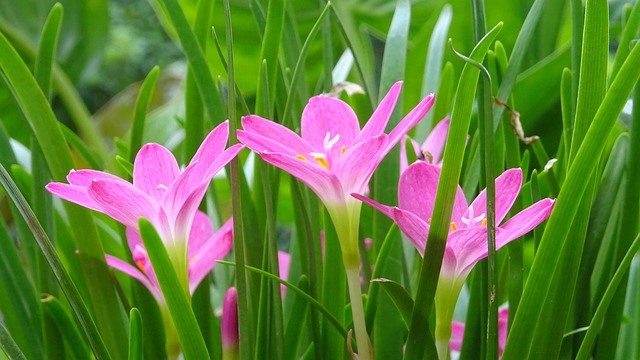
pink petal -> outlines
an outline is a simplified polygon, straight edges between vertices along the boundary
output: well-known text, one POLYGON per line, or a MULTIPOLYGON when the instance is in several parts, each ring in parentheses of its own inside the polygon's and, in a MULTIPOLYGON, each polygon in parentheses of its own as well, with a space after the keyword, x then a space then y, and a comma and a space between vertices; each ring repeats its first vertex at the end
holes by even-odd
POLYGON ((346 201, 342 187, 338 179, 334 174, 318 165, 297 158, 282 154, 275 153, 264 152, 260 154, 263 160, 291 174, 312 189, 320 198, 326 204, 344 203, 346 201))
POLYGON ((336 162, 332 165, 332 170, 340 180, 344 191, 348 193, 355 192, 364 192, 369 181, 373 173, 380 162, 382 160, 379 155, 380 151, 387 143, 387 134, 381 135, 369 138, 353 147, 349 149, 343 154, 339 156, 336 162))
MULTIPOLYGON (((137 228, 139 218, 144 217, 156 226, 160 223, 159 214, 159 206, 156 201, 140 190, 130 184, 119 181, 107 180, 96 180, 88 187, 88 194, 101 210, 100 211, 126 226, 137 228)), ((162 229, 156 229, 161 233, 162 229)))
POLYGON ((351 193, 351 196, 367 204, 376 209, 385 215, 393 220, 394 218, 394 209, 398 209, 397 208, 381 204, 363 195, 355 193, 351 193))
POLYGON ((117 258, 110 255, 105 255, 107 264, 111 267, 128 275, 136 279, 146 287, 156 299, 159 302, 163 301, 163 297, 159 289, 153 285, 145 275, 136 268, 120 259, 117 258))
POLYGON ((245 131, 239 130, 237 135, 240 142, 245 144, 254 151, 259 152, 265 151, 281 153, 294 156, 299 154, 304 156, 313 151, 308 143, 293 131, 281 125, 274 122, 255 115, 250 115, 242 118, 242 125, 245 131))
POLYGON ((232 348, 237 348, 239 343, 238 320, 238 311, 237 290, 233 287, 228 289, 223 302, 223 309, 221 323, 221 334, 223 351, 232 348))
POLYGON ((134 262, 136 262, 140 259, 136 256, 135 248, 140 247, 144 248, 144 246, 141 238, 136 228, 128 227, 126 229, 126 235, 127 241, 129 248, 132 253, 134 262))
POLYGON ((205 176, 202 181, 208 183, 217 173, 240 153, 245 147, 244 145, 240 144, 234 144, 222 152, 211 164, 207 170, 205 176))
POLYGON ((339 138, 332 148, 331 157, 338 156, 343 145, 348 149, 353 143, 360 132, 358 120, 352 109, 344 102, 338 99, 325 96, 315 96, 310 99, 302 114, 301 129, 302 138, 306 140, 316 152, 324 152, 324 145, 327 134, 329 134, 329 141, 339 135, 339 138))
POLYGON ((358 136, 356 142, 361 142, 368 138, 384 133, 386 127, 394 108, 402 88, 402 82, 396 82, 387 93, 363 128, 361 132, 358 136))
MULTIPOLYGON (((504 171, 495 181, 496 196, 495 197, 496 225, 498 225, 505 217, 515 201, 519 193, 522 182, 522 171, 518 167, 504 171)), ((484 189, 477 197, 469 207, 473 206, 474 212, 474 217, 484 213, 486 217, 486 189, 484 189)), ((469 210, 464 214, 465 218, 469 216, 469 210)))
POLYGON ((501 229, 500 236, 496 236, 496 246, 498 249, 510 242, 524 235, 548 218, 555 204, 555 200, 546 198, 537 202, 526 209, 520 212, 504 223, 500 228, 501 229))
POLYGON ((427 222, 421 219, 412 213, 398 208, 393 208, 393 218, 402 232, 409 238, 421 255, 423 255, 425 249, 430 226, 427 222))
POLYGON ((498 316, 498 335, 499 355, 501 356, 506 344, 507 339, 508 325, 508 314, 509 308, 504 308, 499 311, 498 316))
POLYGON ((103 212, 99 205, 95 203, 93 199, 88 195, 86 187, 65 184, 63 183, 52 182, 45 186, 46 190, 54 195, 70 202, 74 203, 92 210, 103 212))
MULTIPOLYGON (((287 253, 282 251, 278 251, 279 277, 285 280, 288 280, 289 269, 290 265, 290 255, 287 253)), ((284 298, 286 291, 286 287, 282 284, 280 285, 281 291, 281 297, 284 298)))
POLYGON ((168 187, 180 173, 180 169, 176 160, 172 153, 161 145, 152 143, 144 145, 137 154, 134 165, 133 182, 134 186, 140 189, 157 201, 161 201, 168 187))
POLYGON ((450 233, 447 243, 447 247, 451 249, 455 253, 456 259, 455 269, 451 275, 459 278, 466 277, 476 263, 487 256, 488 251, 487 238, 487 227, 474 227, 472 228, 464 228, 450 233))
POLYGON ((189 259, 191 259, 194 253, 198 253, 201 247, 205 245, 207 240, 214 234, 213 226, 206 214, 199 210, 196 211, 189 235, 189 241, 188 245, 189 259))
POLYGON ((436 95, 431 94, 423 99, 415 108, 410 111, 391 132, 389 135, 389 142, 384 153, 388 153, 399 140, 421 120, 422 120, 433 104, 436 95))
POLYGON ((204 140, 190 162, 190 165, 198 162, 205 170, 209 167, 211 162, 219 156, 225 148, 228 140, 228 130, 229 126, 228 121, 224 121, 211 131, 204 140))
POLYGON ((208 183, 203 183, 195 189, 193 191, 184 201, 175 215, 175 219, 173 224, 174 234, 174 241, 187 241, 189 232, 193 224, 194 218, 208 187, 208 183))
MULTIPOLYGON (((398 198, 400 208, 411 212, 425 221, 432 217, 441 169, 434 165, 429 164, 425 162, 417 162, 408 167, 401 176, 398 188, 398 198)), ((452 221, 458 221, 467 208, 466 200, 460 187, 458 186, 452 214, 452 221)))
POLYGON ((124 180, 114 175, 100 171, 89 169, 82 169, 80 170, 71 170, 67 176, 67 179, 70 185, 73 185, 85 187, 89 187, 94 180, 100 180, 107 179, 116 181, 127 182, 124 180))
POLYGON ((453 321, 452 324, 452 337, 449 342, 450 349, 454 351, 460 351, 461 349, 465 327, 464 323, 453 321))
POLYGON ((224 258, 232 248, 233 238, 233 220, 229 219, 214 235, 207 240, 205 244, 189 258, 189 281, 190 291, 193 292, 202 280, 211 270, 216 265, 216 261, 224 258))
POLYGON ((449 130, 450 124, 450 119, 447 117, 441 121, 435 126, 427 137, 421 148, 422 151, 428 151, 433 157, 433 164, 437 164, 441 162, 442 157, 445 145, 449 130))

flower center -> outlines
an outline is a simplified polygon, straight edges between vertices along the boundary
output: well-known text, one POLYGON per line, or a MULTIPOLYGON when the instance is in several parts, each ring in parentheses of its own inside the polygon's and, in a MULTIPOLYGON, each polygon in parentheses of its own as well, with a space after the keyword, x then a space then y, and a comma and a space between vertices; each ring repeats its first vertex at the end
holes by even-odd
MULTIPOLYGON (((332 162, 331 157, 331 151, 334 145, 338 142, 340 138, 340 134, 337 134, 332 138, 330 132, 327 132, 324 139, 323 144, 323 152, 310 152, 309 155, 316 161, 318 165, 328 170, 332 162)), ((310 161, 303 155, 297 153, 296 158, 306 162, 310 161)), ((342 146, 339 154, 344 154, 346 151, 346 147, 342 146)))
POLYGON ((477 216, 474 216, 474 211, 473 206, 472 204, 469 208, 468 213, 468 217, 462 217, 461 220, 466 226, 470 228, 470 227, 478 226, 476 225, 479 221, 481 224, 481 226, 486 226, 486 215, 487 214, 483 213, 477 216))

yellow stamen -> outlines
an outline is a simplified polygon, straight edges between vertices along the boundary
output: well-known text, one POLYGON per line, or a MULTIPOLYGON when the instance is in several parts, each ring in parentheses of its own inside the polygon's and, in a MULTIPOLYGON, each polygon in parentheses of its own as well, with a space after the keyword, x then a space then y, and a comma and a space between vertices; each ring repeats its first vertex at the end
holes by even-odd
POLYGON ((452 231, 456 231, 457 229, 456 223, 455 222, 451 222, 451 227, 452 231))
POLYGON ((298 159, 302 160, 306 162, 308 162, 308 161, 303 155, 297 154, 299 155, 294 156, 298 159))
POLYGON ((341 154, 344 154, 346 151, 346 147, 344 146, 342 146, 341 150, 341 154))
POLYGON ((319 157, 317 157, 313 158, 317 161, 318 165, 319 165, 325 168, 325 169, 329 169, 329 166, 327 161, 326 160, 326 159, 319 157))
POLYGON ((485 217, 482 221, 481 226, 486 226, 487 224, 487 220, 485 217))
POLYGON ((136 264, 141 271, 146 275, 146 273, 144 263, 141 259, 140 261, 137 261, 136 264))
POLYGON ((430 216, 428 219, 429 224, 430 222, 431 224, 432 219, 430 216))

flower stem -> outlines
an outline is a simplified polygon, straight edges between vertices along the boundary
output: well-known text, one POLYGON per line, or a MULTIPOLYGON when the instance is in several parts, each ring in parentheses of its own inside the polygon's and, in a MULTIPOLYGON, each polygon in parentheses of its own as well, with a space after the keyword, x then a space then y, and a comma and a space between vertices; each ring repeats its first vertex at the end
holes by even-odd
POLYGON ((354 327, 355 329, 356 341, 358 345, 358 358, 361 360, 368 360, 372 359, 370 339, 367 334, 360 288, 360 276, 358 267, 347 267, 346 272, 348 284, 354 327))

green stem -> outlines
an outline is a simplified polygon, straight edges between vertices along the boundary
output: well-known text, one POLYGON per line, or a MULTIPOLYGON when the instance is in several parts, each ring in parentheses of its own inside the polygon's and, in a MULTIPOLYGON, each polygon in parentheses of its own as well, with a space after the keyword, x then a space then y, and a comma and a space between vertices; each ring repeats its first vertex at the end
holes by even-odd
POLYGON ((371 354, 371 344, 366 329, 363 306, 361 296, 359 267, 347 267, 346 272, 350 298, 354 326, 357 345, 358 343, 358 358, 362 360, 367 360, 372 359, 371 354))
POLYGON ((159 304, 162 316, 165 332, 165 344, 167 356, 168 360, 179 359, 181 352, 181 346, 177 330, 169 312, 168 308, 166 304, 159 304))

